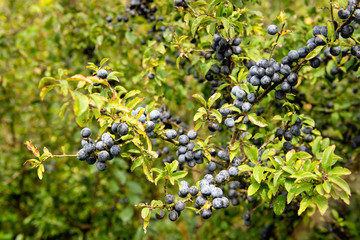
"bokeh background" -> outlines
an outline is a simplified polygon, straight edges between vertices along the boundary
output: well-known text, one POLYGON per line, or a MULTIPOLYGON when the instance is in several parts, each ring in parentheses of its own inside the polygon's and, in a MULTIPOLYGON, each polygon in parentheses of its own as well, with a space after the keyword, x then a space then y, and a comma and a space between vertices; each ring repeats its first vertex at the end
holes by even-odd
MULTIPOLYGON (((148 89, 147 97, 151 98, 152 93, 162 91, 171 109, 186 109, 178 113, 187 123, 192 119, 194 104, 191 99, 192 92, 205 90, 207 85, 200 85, 190 77, 172 79, 160 89, 142 80, 141 59, 146 46, 141 46, 140 41, 158 37, 149 33, 153 26, 141 17, 130 18, 127 23, 115 21, 117 15, 126 16, 126 1, 88 0, 1 0, 0 6, 0 239, 211 239, 267 239, 269 235, 273 239, 360 239, 359 163, 360 153, 359 148, 360 99, 356 90, 359 85, 357 77, 353 75, 322 81, 324 72, 312 72, 313 83, 306 83, 299 89, 301 94, 300 104, 308 115, 315 119, 317 126, 337 147, 337 154, 343 157, 343 164, 354 173, 347 178, 352 190, 351 205, 345 205, 341 200, 330 202, 330 208, 323 217, 318 212, 297 216, 293 210, 278 217, 255 201, 251 202, 252 226, 244 226, 242 217, 244 210, 242 206, 217 212, 211 219, 204 221, 190 213, 184 213, 175 224, 167 219, 160 221, 151 221, 147 235, 143 233, 140 214, 134 204, 162 197, 161 192, 146 181, 141 172, 131 172, 129 163, 124 159, 118 158, 108 170, 100 173, 94 166, 85 165, 73 157, 47 161, 45 177, 41 182, 32 168, 22 165, 31 155, 23 143, 29 139, 40 148, 44 146, 57 153, 76 153, 80 146, 80 130, 70 106, 62 105, 68 101, 61 91, 51 93, 41 102, 38 85, 41 78, 52 76, 56 78, 79 74, 90 75, 89 71, 84 68, 88 62, 99 63, 102 58, 109 57, 111 68, 126 72, 122 85, 129 89, 148 89), (114 19, 110 25, 105 19, 109 15, 114 19), (65 112, 63 118, 58 117, 62 108, 65 112)), ((244 1, 244 7, 258 11, 256 17, 265 29, 282 9, 286 11, 289 29, 293 31, 293 37, 283 41, 276 55, 281 57, 289 48, 303 45, 311 34, 310 29, 317 24, 323 23, 329 18, 328 1, 244 1)), ((158 6, 158 14, 169 17, 174 10, 172 1, 154 1, 158 6)), ((166 78, 177 70, 171 63, 168 58, 169 66, 164 66, 166 78)), ((186 77, 186 69, 181 72, 186 77)))

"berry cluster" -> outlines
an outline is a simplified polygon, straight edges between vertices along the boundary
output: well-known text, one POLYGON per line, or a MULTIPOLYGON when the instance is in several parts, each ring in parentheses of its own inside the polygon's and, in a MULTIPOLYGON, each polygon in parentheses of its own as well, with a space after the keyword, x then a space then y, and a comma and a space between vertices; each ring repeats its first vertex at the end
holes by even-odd
POLYGON ((273 59, 270 60, 266 59, 262 59, 255 62, 251 62, 247 65, 250 66, 249 73, 247 77, 247 81, 254 86, 260 86, 264 89, 266 89, 273 83, 279 83, 281 80, 280 74, 287 78, 283 83, 281 87, 282 91, 289 92, 293 86, 297 85, 297 75, 291 72, 291 69, 289 65, 280 64, 280 63, 273 59))
POLYGON ((153 0, 131 0, 129 4, 126 9, 126 12, 129 12, 131 17, 135 17, 137 15, 142 16, 146 19, 153 21, 156 19, 154 15, 157 11, 157 6, 153 7, 151 7, 151 5, 153 2, 153 0))
MULTIPOLYGON (((302 128, 303 124, 299 117, 297 118, 294 124, 290 126, 286 126, 285 129, 279 127, 276 131, 275 136, 281 140, 282 140, 283 137, 286 141, 283 143, 283 147, 285 151, 289 151, 293 149, 295 149, 295 147, 291 142, 294 137, 300 137, 302 134, 302 139, 303 139, 305 143, 309 143, 313 141, 312 130, 312 128, 308 127, 306 127, 302 128)), ((311 149, 303 145, 303 146, 299 147, 299 151, 302 151, 307 152, 312 155, 311 149)))
MULTIPOLYGON (((228 170, 222 169, 216 175, 214 172, 217 168, 217 164, 211 161, 206 165, 209 173, 205 175, 203 179, 201 179, 199 183, 200 189, 196 186, 190 186, 188 182, 184 180, 180 182, 181 187, 178 193, 180 198, 189 198, 183 201, 177 201, 175 204, 175 197, 171 194, 167 194, 165 197, 165 203, 170 205, 169 212, 169 219, 173 221, 177 220, 180 215, 180 213, 186 206, 185 202, 189 199, 195 199, 194 207, 200 210, 201 218, 207 219, 211 217, 212 213, 212 209, 220 209, 229 207, 231 199, 231 202, 234 206, 239 204, 239 193, 235 190, 243 188, 243 187, 239 181, 230 181, 230 179, 239 176, 239 171, 238 166, 240 166, 241 162, 240 158, 235 157, 232 162, 228 170), (224 192, 226 182, 229 186, 228 196, 227 198, 224 192)), ((164 217, 165 213, 161 210, 161 214, 157 214, 157 218, 160 219, 164 217)), ((226 158, 222 155, 227 155, 227 153, 223 151, 219 151, 217 155, 226 158)))
POLYGON ((212 54, 215 53, 215 58, 220 61, 220 66, 217 64, 213 64, 210 70, 206 73, 205 78, 206 80, 210 81, 212 88, 211 93, 216 92, 218 87, 224 83, 219 80, 221 76, 220 74, 226 75, 226 76, 230 74, 232 70, 231 57, 233 54, 237 55, 241 53, 242 51, 241 47, 239 46, 241 42, 241 38, 237 37, 234 38, 229 41, 224 38, 222 38, 219 34, 215 34, 213 39, 213 43, 211 45, 211 51, 206 52, 201 54, 207 59, 212 58, 212 54))
POLYGON ((91 131, 88 127, 81 130, 81 135, 83 138, 81 142, 83 148, 78 152, 77 157, 80 161, 86 160, 88 164, 93 165, 96 161, 96 166, 100 171, 104 171, 107 166, 106 161, 111 160, 116 156, 120 155, 121 151, 120 147, 114 143, 114 139, 112 137, 109 133, 105 133, 101 136, 101 140, 94 144, 91 138, 90 139, 91 131))
MULTIPOLYGON (((180 166, 183 166, 186 162, 188 166, 192 168, 196 166, 196 164, 202 164, 203 162, 203 153, 201 149, 195 150, 196 145, 196 143, 191 141, 196 139, 198 135, 194 130, 190 130, 187 134, 182 133, 184 134, 179 135, 178 140, 179 145, 175 155, 177 155, 180 166)), ((171 129, 166 132, 166 137, 170 139, 174 139, 178 136, 178 132, 173 129, 171 129)), ((180 130, 180 132, 184 132, 182 131, 180 130)))

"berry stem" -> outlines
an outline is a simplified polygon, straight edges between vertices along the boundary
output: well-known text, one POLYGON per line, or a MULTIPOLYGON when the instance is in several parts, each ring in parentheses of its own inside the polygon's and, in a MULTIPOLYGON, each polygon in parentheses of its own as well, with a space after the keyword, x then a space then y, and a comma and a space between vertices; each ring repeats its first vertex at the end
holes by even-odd
POLYGON ((357 43, 355 44, 360 44, 360 41, 359 41, 355 38, 352 36, 349 37, 357 43))
POLYGON ((334 22, 333 9, 333 4, 332 0, 330 0, 330 12, 332 21, 334 22))
POLYGON ((284 29, 285 25, 285 24, 284 22, 280 31, 277 35, 277 37, 274 43, 275 43, 271 50, 269 58, 270 61, 273 54, 273 52, 278 43, 278 41, 284 29))
POLYGON ((234 132, 233 132, 230 144, 230 146, 233 146, 234 142, 235 142, 239 132, 239 129, 236 127, 234 132))
POLYGON ((77 157, 77 155, 72 155, 65 154, 61 155, 51 155, 52 158, 56 158, 67 157, 77 157))
POLYGON ((357 6, 355 6, 348 18, 339 26, 338 25, 338 29, 335 29, 337 30, 335 31, 340 33, 343 28, 344 27, 349 24, 352 20, 353 13, 354 13, 358 6, 360 4, 357 4, 357 6))

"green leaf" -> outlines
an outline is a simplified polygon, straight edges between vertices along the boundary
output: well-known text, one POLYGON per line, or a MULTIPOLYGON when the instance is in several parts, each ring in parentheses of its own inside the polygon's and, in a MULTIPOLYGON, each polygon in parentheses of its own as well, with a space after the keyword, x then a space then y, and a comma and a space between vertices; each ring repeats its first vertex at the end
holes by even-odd
POLYGON ((327 170, 332 166, 333 156, 335 148, 335 145, 334 145, 327 147, 324 151, 322 155, 321 165, 324 169, 325 167, 325 172, 329 172, 327 170))
POLYGON ((319 195, 315 195, 317 196, 313 197, 313 201, 317 206, 322 216, 325 213, 328 207, 328 199, 327 201, 326 197, 319 195))
POLYGON ((222 117, 219 111, 215 109, 214 109, 212 111, 211 109, 211 113, 210 116, 214 116, 219 123, 223 122, 222 121, 222 117))
POLYGON ((329 181, 324 181, 323 185, 323 189, 324 189, 326 193, 330 193, 331 189, 331 183, 330 185, 329 181))
POLYGON ((276 199, 273 204, 274 212, 277 215, 281 215, 283 212, 284 211, 286 202, 285 197, 284 195, 280 194, 276 199))
POLYGON ((315 156, 320 150, 320 145, 321 137, 318 137, 313 141, 312 146, 312 151, 315 156))
POLYGON ((99 93, 92 93, 94 94, 90 94, 89 97, 93 100, 95 104, 98 109, 102 109, 101 108, 104 104, 104 103, 108 101, 106 97, 101 96, 99 93))
POLYGON ((161 200, 152 200, 151 202, 151 206, 154 207, 160 207, 164 204, 163 203, 161 200))
POLYGON ((276 187, 279 178, 283 172, 284 171, 279 170, 281 171, 278 171, 278 172, 274 174, 274 184, 276 187))
POLYGON ((127 99, 132 97, 141 93, 141 91, 137 90, 133 90, 129 92, 124 96, 124 99, 127 99))
POLYGON ((135 108, 136 106, 142 102, 144 98, 135 97, 131 102, 127 104, 127 107, 131 110, 135 108))
POLYGON ((246 145, 244 145, 244 149, 246 157, 249 158, 252 163, 256 164, 258 160, 258 149, 255 147, 251 145, 250 146, 246 145))
POLYGON ((209 98, 208 103, 208 108, 210 109, 215 102, 215 101, 221 97, 221 94, 218 92, 215 93, 209 98))
POLYGON ((346 0, 339 0, 339 3, 340 7, 346 8, 348 4, 348 1, 346 0))
POLYGON ((295 174, 296 172, 295 168, 290 166, 283 166, 282 169, 283 170, 286 172, 291 174, 295 174))
POLYGON ((242 6, 242 1, 236 0, 230 0, 230 2, 236 6, 236 7, 240 9, 242 6))
POLYGON ((75 91, 76 92, 73 92, 72 91, 75 102, 74 105, 74 112, 76 116, 78 116, 85 112, 88 108, 89 102, 89 100, 87 96, 79 92, 75 91))
POLYGON ((300 181, 305 179, 307 180, 319 178, 318 176, 310 172, 303 172, 301 173, 297 173, 290 176, 292 178, 296 178, 295 183, 299 182, 300 181))
POLYGON ((216 61, 214 60, 209 60, 211 61, 207 61, 206 63, 201 64, 200 68, 201 72, 201 73, 204 77, 211 68, 214 63, 216 63, 216 61))
POLYGON ((248 119, 254 124, 260 127, 264 127, 268 126, 268 124, 265 119, 260 116, 257 116, 256 113, 252 113, 248 115, 248 119))
POLYGON ((253 168, 246 164, 242 165, 241 165, 237 168, 241 171, 252 171, 253 169, 253 168))
POLYGON ((151 169, 150 163, 146 160, 144 158, 143 166, 143 170, 146 177, 148 181, 153 182, 154 182, 153 175, 152 177, 152 172, 150 172, 150 167, 151 169))
POLYGON ((240 150, 239 147, 236 147, 230 151, 230 162, 232 162, 235 156, 237 156, 240 150))
POLYGON ((126 31, 125 36, 126 39, 132 46, 135 42, 137 37, 136 36, 134 32, 130 31, 126 31))
POLYGON ((155 179, 154 183, 155 183, 156 186, 158 182, 158 181, 163 179, 165 177, 165 173, 163 172, 161 172, 155 179))
POLYGON ((323 44, 322 46, 318 46, 305 57, 305 60, 310 60, 316 57, 322 50, 325 46, 323 44))
POLYGON ((332 169, 327 173, 330 175, 350 175, 351 173, 351 171, 345 168, 341 167, 336 167, 332 169))
POLYGON ((321 183, 319 186, 318 184, 315 188, 316 192, 317 192, 321 195, 324 195, 324 191, 323 186, 321 183))
POLYGON ((176 180, 184 178, 188 173, 189 172, 183 171, 177 171, 179 172, 174 172, 171 177, 176 180))
POLYGON ((321 149, 323 150, 328 147, 330 143, 330 139, 328 138, 326 138, 322 140, 321 143, 321 149))
POLYGON ((220 3, 225 2, 222 0, 213 0, 210 4, 208 8, 208 9, 210 13, 216 6, 217 5, 220 3))
POLYGON ((297 152, 290 157, 290 159, 287 158, 288 164, 293 163, 297 160, 300 159, 302 160, 307 159, 311 159, 312 157, 312 155, 308 154, 310 153, 304 152, 300 151, 302 152, 297 152))
POLYGON ((226 32, 227 34, 229 32, 229 28, 230 24, 228 19, 223 17, 221 17, 220 20, 222 21, 224 28, 224 29, 226 32))
POLYGON ((343 191, 338 191, 336 188, 335 190, 336 194, 347 204, 349 205, 350 204, 349 195, 348 195, 343 191))
POLYGON ((205 108, 206 106, 206 102, 204 98, 199 94, 195 94, 193 95, 192 96, 192 97, 199 101, 205 108))
POLYGON ((53 88, 57 86, 58 85, 50 85, 48 86, 47 86, 43 88, 42 89, 40 93, 41 102, 42 100, 43 102, 45 95, 46 97, 47 93, 49 93, 53 88))
POLYGON ((66 96, 68 93, 69 89, 69 85, 68 81, 64 80, 62 80, 60 81, 61 93, 64 95, 62 96, 66 96))
POLYGON ((276 154, 276 150, 274 149, 266 149, 261 156, 261 160, 263 160, 267 159, 272 156, 276 154))
POLYGON ((335 38, 334 27, 334 25, 332 21, 328 21, 327 24, 327 28, 328 32, 327 36, 330 41, 330 42, 334 42, 335 38))
POLYGON ((43 77, 39 83, 38 87, 39 89, 44 87, 46 83, 50 82, 54 82, 55 84, 56 80, 56 79, 52 77, 43 77))
POLYGON ((260 184, 256 182, 253 182, 249 187, 247 192, 248 196, 250 196, 256 193, 260 187, 260 184))
POLYGON ((101 60, 100 65, 100 70, 102 68, 105 63, 109 60, 109 58, 105 58, 101 60))
POLYGON ((121 212, 120 210, 120 216, 119 214, 120 219, 124 222, 128 222, 131 218, 132 220, 133 214, 134 216, 134 211, 133 207, 129 206, 125 207, 121 212))
POLYGON ((177 170, 179 164, 178 161, 174 161, 170 164, 168 164, 169 169, 169 173, 171 173, 177 170))
POLYGON ((298 215, 301 215, 306 209, 310 204, 312 202, 310 197, 306 196, 301 200, 300 205, 298 212, 298 215))
POLYGON ((295 196, 297 190, 296 186, 293 186, 290 190, 287 195, 287 202, 288 204, 292 201, 295 196))
POLYGON ((198 112, 194 115, 193 120, 195 122, 201 118, 204 117, 202 116, 206 114, 202 112, 198 112))
POLYGON ((201 21, 207 16, 205 15, 200 15, 200 16, 194 19, 191 26, 191 32, 193 37, 195 37, 195 34, 198 28, 201 23, 201 21))
POLYGON ((60 111, 59 115, 60 119, 63 119, 65 112, 70 103, 68 102, 67 102, 63 104, 60 111))
POLYGON ((328 178, 330 182, 334 183, 335 184, 341 188, 343 190, 349 195, 351 195, 351 191, 349 186, 346 181, 345 181, 341 178, 337 176, 329 176, 328 178))
POLYGON ((131 167, 131 171, 134 171, 135 169, 143 164, 143 158, 141 157, 137 157, 139 158, 136 158, 131 167))
POLYGON ((253 170, 254 177, 257 182, 260 183, 261 183, 261 182, 263 178, 263 168, 261 166, 257 165, 256 165, 253 170))
POLYGON ((38 167, 37 172, 37 174, 40 180, 44 179, 43 178, 43 174, 45 171, 44 165, 42 164, 38 167))
POLYGON ((150 213, 150 209, 146 207, 142 209, 141 213, 141 217, 144 219, 146 219, 150 213))

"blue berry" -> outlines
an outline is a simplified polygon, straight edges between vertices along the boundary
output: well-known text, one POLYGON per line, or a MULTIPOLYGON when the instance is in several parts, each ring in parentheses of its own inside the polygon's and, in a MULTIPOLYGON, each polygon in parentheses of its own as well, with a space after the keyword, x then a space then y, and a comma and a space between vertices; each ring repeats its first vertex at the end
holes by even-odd
POLYGON ((175 207, 174 207, 176 211, 180 212, 185 209, 185 205, 186 206, 184 202, 182 201, 178 201, 175 205, 175 207))
POLYGON ((99 161, 105 162, 106 161, 110 159, 110 154, 106 151, 101 151, 100 153, 99 151, 98 157, 99 161))
POLYGON ((112 137, 107 137, 109 138, 105 138, 103 141, 105 145, 109 148, 110 148, 114 145, 114 141, 112 137))
POLYGON ((192 140, 196 139, 196 138, 198 135, 196 131, 192 130, 191 130, 187 133, 187 137, 188 136, 190 140, 192 140))
POLYGON ((167 204, 171 204, 174 203, 175 199, 174 195, 170 194, 167 194, 165 197, 165 201, 167 204))
POLYGON ((118 132, 117 131, 118 125, 121 123, 113 123, 112 127, 111 128, 111 129, 114 134, 118 132))
POLYGON ((86 153, 84 149, 82 149, 78 152, 77 157, 78 159, 82 161, 87 159, 88 158, 88 154, 86 153))
POLYGON ((118 156, 121 152, 121 148, 117 145, 113 145, 110 149, 110 153, 115 156, 118 156))
POLYGON ((252 106, 249 102, 245 102, 242 106, 242 111, 247 112, 249 112, 250 111, 252 106))
POLYGON ((238 168, 233 166, 234 167, 230 167, 229 171, 228 171, 230 176, 234 177, 237 176, 238 176, 239 170, 238 168))
POLYGON ((120 123, 118 126, 117 131, 120 136, 123 136, 128 134, 129 132, 129 128, 127 124, 125 123, 120 123))
POLYGON ((96 143, 96 150, 101 151, 105 149, 105 145, 103 141, 100 141, 96 143))
POLYGON ((203 209, 201 212, 201 216, 203 219, 207 219, 211 217, 212 212, 211 209, 203 209))
POLYGON ((103 135, 102 133, 101 140, 103 141, 108 138, 112 138, 110 134, 108 133, 104 133, 103 135))
POLYGON ((227 127, 230 128, 234 127, 235 123, 234 119, 232 118, 226 118, 224 122, 227 127))
POLYGON ((102 79, 106 79, 108 75, 107 71, 103 69, 100 69, 97 73, 97 77, 98 77, 102 79))
POLYGON ((212 172, 216 170, 216 166, 217 167, 215 162, 208 162, 207 165, 207 169, 212 172))
POLYGON ((183 145, 187 145, 189 142, 189 137, 186 135, 180 135, 178 141, 179 139, 179 144, 183 145))
POLYGON ((173 211, 170 211, 169 215, 168 215, 170 220, 172 221, 176 221, 178 219, 179 215, 179 213, 175 210, 171 210, 173 211))
POLYGON ((145 131, 148 132, 152 132, 155 128, 155 123, 151 121, 147 121, 146 124, 146 126, 145 131))
POLYGON ((189 191, 192 196, 196 196, 198 194, 199 190, 196 186, 191 186, 193 187, 190 187, 189 191))
POLYGON ((151 120, 155 120, 159 119, 160 115, 160 112, 158 110, 154 110, 150 112, 149 116, 151 120))
POLYGON ((91 130, 88 128, 84 128, 81 130, 81 134, 83 138, 87 138, 90 137, 91 133, 91 130))
POLYGON ((277 34, 278 32, 278 27, 275 25, 271 25, 269 26, 268 26, 267 30, 268 34, 273 35, 277 34))
POLYGON ((95 151, 96 149, 95 145, 91 143, 87 143, 84 147, 85 148, 83 148, 86 153, 87 154, 89 155, 95 151))
POLYGON ((107 165, 106 163, 101 161, 97 161, 96 164, 97 169, 100 171, 104 171, 106 169, 107 165))
POLYGON ((171 129, 167 131, 166 134, 167 138, 172 139, 176 138, 177 134, 177 132, 175 130, 171 129))
POLYGON ((89 165, 93 165, 96 161, 96 158, 92 157, 87 158, 86 160, 89 165))

